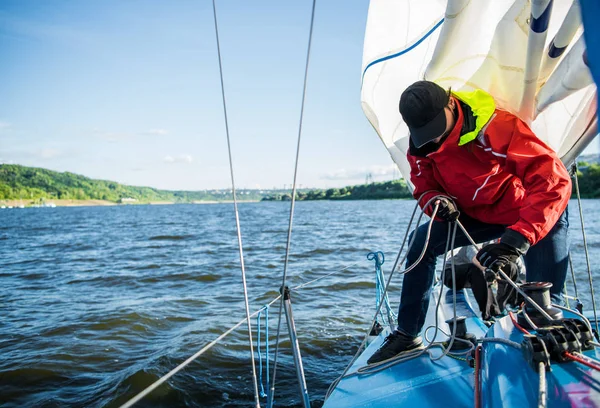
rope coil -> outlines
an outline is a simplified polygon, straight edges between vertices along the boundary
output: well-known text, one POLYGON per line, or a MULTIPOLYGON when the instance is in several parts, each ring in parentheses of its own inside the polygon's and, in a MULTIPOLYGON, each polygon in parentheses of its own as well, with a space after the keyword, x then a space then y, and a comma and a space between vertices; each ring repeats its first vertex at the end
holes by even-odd
MULTIPOLYGON (((380 303, 384 302, 387 314, 388 325, 392 328, 397 318, 397 316, 393 311, 391 307, 387 293, 385 295, 383 290, 385 279, 381 268, 385 261, 385 257, 383 252, 378 251, 376 252, 370 252, 367 256, 367 260, 375 260, 376 284, 376 310, 380 312, 380 303)), ((381 314, 382 318, 383 320, 383 314, 381 314)))

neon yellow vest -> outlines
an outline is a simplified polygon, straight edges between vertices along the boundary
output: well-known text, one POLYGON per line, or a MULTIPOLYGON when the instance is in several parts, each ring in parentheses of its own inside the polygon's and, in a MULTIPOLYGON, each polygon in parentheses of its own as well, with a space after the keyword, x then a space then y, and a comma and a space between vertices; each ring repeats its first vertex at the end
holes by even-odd
POLYGON ((493 97, 488 93, 479 89, 471 92, 451 92, 454 96, 471 107, 473 114, 476 118, 476 126, 474 130, 465 134, 460 137, 458 145, 461 146, 474 140, 482 129, 488 123, 495 111, 495 103, 493 97))

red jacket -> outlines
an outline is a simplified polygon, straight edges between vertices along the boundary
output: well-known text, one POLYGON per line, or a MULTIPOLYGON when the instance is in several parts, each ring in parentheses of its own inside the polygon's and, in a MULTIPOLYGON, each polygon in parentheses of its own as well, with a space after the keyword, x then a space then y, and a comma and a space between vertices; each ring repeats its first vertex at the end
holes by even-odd
MULTIPOLYGON (((407 154, 411 169, 411 180, 415 187, 412 195, 417 199, 427 192, 420 200, 421 207, 440 191, 453 198, 460 210, 473 218, 486 223, 505 225, 523 235, 533 245, 543 238, 551 229, 567 206, 571 191, 571 181, 567 170, 553 150, 535 136, 528 126, 513 114, 496 108, 493 116, 475 139, 459 147, 458 143, 463 126, 464 115, 459 102, 457 105, 458 117, 454 128, 438 150, 421 157, 407 154)), ((425 212, 430 215, 433 209, 429 208, 425 212)))

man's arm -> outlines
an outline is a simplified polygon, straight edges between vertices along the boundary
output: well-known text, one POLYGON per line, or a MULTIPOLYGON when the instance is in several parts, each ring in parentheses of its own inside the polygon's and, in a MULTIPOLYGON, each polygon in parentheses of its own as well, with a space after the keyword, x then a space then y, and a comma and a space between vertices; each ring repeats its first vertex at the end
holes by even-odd
POLYGON ((502 241, 519 248, 519 241, 524 237, 532 246, 540 240, 550 231, 567 206, 571 193, 571 181, 567 170, 554 151, 535 136, 528 126, 515 116, 503 111, 496 120, 500 119, 496 140, 489 140, 495 151, 505 152, 504 170, 518 177, 521 181, 525 190, 525 196, 519 214, 520 218, 514 225, 507 227, 515 233, 508 233, 502 241))
POLYGON ((407 158, 411 168, 411 174, 410 172, 411 181, 415 187, 413 193, 413 197, 419 201, 419 205, 429 217, 431 216, 434 207, 430 206, 428 208, 424 208, 425 204, 433 197, 443 192, 442 188, 435 179, 431 163, 429 159, 421 157, 412 156, 408 153, 407 158))

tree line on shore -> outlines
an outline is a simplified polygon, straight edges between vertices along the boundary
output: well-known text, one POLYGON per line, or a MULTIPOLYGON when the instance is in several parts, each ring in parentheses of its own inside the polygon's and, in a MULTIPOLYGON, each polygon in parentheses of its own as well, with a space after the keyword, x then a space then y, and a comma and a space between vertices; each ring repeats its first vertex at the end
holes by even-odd
MULTIPOLYGON (((129 186, 106 180, 96 180, 68 172, 58 172, 40 168, 2 164, 0 168, 0 200, 28 200, 35 201, 59 199, 80 200, 102 200, 114 202, 178 202, 182 203, 200 201, 227 201, 233 198, 230 190, 182 191, 161 190, 149 187, 141 187, 129 186)), ((340 188, 297 190, 296 200, 352 200, 375 199, 396 199, 411 198, 412 195, 404 179, 344 187, 340 188)), ((600 198, 600 165, 581 162, 578 169, 578 180, 581 196, 585 198, 600 198)), ((272 191, 252 190, 240 190, 236 198, 242 201, 291 201, 291 192, 287 190, 272 191)))
MULTIPOLYGON (((401 179, 391 181, 374 183, 340 188, 333 188, 325 190, 311 190, 307 192, 297 192, 296 200, 351 200, 374 199, 393 199, 412 198, 412 194, 409 189, 405 180, 401 179)), ((582 198, 600 198, 600 164, 592 164, 585 162, 578 163, 577 178, 579 186, 580 194, 582 198)), ((291 194, 287 193, 268 196, 262 200, 269 201, 287 201, 291 200, 291 194)), ((573 188, 572 197, 576 197, 575 183, 573 183, 573 188)))

